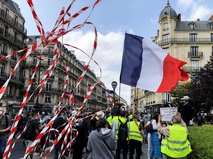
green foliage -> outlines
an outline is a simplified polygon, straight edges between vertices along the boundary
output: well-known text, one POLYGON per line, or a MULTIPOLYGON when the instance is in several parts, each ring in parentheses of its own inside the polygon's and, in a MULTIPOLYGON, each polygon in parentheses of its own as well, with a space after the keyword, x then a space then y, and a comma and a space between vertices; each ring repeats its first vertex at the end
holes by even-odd
POLYGON ((189 140, 191 144, 192 150, 193 150, 191 154, 188 157, 188 159, 213 159, 213 136, 212 134, 213 130, 213 126, 211 125, 204 125, 202 126, 189 126, 189 140))
POLYGON ((189 94, 189 90, 190 88, 191 82, 183 82, 185 83, 180 83, 171 93, 171 95, 173 98, 174 96, 177 101, 179 100, 184 96, 189 94))
POLYGON ((211 107, 212 105, 213 107, 213 100, 212 96, 213 92, 213 59, 209 59, 211 60, 202 68, 201 68, 199 72, 195 73, 195 74, 192 79, 190 93, 190 95, 195 105, 194 106, 198 108, 197 110, 199 110, 200 107, 206 108, 206 111, 209 111, 211 107))

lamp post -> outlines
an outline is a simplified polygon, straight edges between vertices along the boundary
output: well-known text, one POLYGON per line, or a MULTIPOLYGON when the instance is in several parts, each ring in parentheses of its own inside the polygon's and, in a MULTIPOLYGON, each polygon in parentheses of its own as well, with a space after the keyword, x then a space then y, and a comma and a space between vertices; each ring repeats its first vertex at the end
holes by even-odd
MULTIPOLYGON (((40 57, 37 58, 40 59, 40 64, 38 66, 38 81, 37 82, 39 86, 40 78, 40 72, 41 72, 40 68, 41 62, 43 59, 40 57)), ((39 108, 39 95, 36 100, 36 107, 39 108)))
POLYGON ((114 92, 113 95, 114 105, 115 103, 115 90, 117 86, 117 82, 115 81, 114 80, 111 84, 112 87, 114 92))

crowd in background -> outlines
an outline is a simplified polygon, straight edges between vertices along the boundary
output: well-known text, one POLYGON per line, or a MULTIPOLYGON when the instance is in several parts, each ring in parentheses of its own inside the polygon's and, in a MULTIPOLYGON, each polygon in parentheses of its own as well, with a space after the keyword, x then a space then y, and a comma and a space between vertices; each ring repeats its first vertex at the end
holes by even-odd
MULTIPOLYGON (((42 154, 48 146, 51 146, 57 138, 58 135, 64 128, 69 120, 75 119, 72 126, 77 131, 73 131, 67 139, 67 144, 72 138, 76 137, 72 144, 70 149, 66 150, 62 156, 72 155, 73 159, 81 159, 84 153, 88 154, 88 159, 121 159, 119 158, 127 159, 127 157, 130 159, 139 159, 143 153, 142 150, 142 144, 148 144, 148 159, 162 158, 164 154, 168 158, 186 158, 191 151, 191 147, 187 138, 188 132, 187 127, 193 119, 200 126, 206 122, 201 113, 196 113, 192 106, 189 103, 189 97, 187 96, 182 97, 183 104, 181 107, 179 103, 175 102, 168 107, 178 107, 178 114, 172 118, 171 122, 161 121, 161 116, 159 112, 153 113, 150 109, 143 113, 128 111, 114 107, 116 108, 109 111, 104 111, 98 110, 82 112, 76 116, 78 110, 74 109, 69 109, 63 108, 58 116, 54 121, 52 127, 53 129, 58 130, 50 133, 46 133, 41 139, 39 144, 33 152, 29 154, 29 158, 32 158, 35 153, 42 154), (186 156, 178 156, 180 153, 174 153, 167 148, 171 145, 177 149, 182 146, 185 147, 186 151, 180 150, 180 152, 186 156), (173 143, 170 143, 170 139, 181 143, 183 139, 185 143, 178 147, 173 143), (152 131, 148 130, 151 124, 152 131)), ((33 110, 26 116, 22 116, 18 124, 14 137, 16 139, 23 130, 26 125, 30 123, 32 126, 32 135, 27 137, 23 135, 20 137, 24 139, 23 144, 28 148, 42 129, 43 129, 53 116, 48 111, 42 110, 41 111, 33 110)), ((2 108, 0 108, 0 141, 1 154, 2 156, 7 136, 6 132, 10 129, 11 121, 1 117, 4 113, 2 108), (5 128, 2 132, 3 126, 5 128)), ((61 148, 64 138, 63 136, 54 148, 54 159, 61 157, 61 148)))

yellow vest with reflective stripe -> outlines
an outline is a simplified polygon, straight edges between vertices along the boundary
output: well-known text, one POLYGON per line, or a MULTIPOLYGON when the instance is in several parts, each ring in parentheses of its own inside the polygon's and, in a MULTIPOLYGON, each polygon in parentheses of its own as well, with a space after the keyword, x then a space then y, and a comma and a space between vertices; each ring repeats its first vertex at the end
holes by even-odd
POLYGON ((186 156, 192 151, 190 143, 187 138, 187 130, 183 127, 180 125, 176 125, 176 124, 174 125, 169 127, 170 135, 171 136, 167 137, 162 141, 161 150, 162 153, 168 155, 169 157, 176 158, 181 158, 186 156))
POLYGON ((138 123, 138 126, 136 125, 135 121, 130 121, 129 124, 129 140, 132 140, 130 139, 140 141, 142 142, 142 136, 140 130, 139 132, 139 127, 137 127, 140 125, 140 122, 136 122, 138 123))
MULTIPOLYGON (((118 130, 120 125, 120 121, 118 119, 120 119, 123 124, 124 122, 125 124, 126 120, 124 117, 119 117, 118 116, 117 121, 114 122, 117 122, 116 129, 116 139, 118 139, 118 130)), ((113 119, 114 119, 114 118, 113 117, 113 119)), ((128 139, 128 138, 127 137, 127 139, 128 139)))

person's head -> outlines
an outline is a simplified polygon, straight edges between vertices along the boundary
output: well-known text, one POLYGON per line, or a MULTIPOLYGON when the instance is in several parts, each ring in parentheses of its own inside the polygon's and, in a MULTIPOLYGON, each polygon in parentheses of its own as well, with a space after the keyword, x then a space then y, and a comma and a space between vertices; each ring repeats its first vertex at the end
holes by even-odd
POLYGON ((181 116, 179 115, 174 115, 172 118, 172 123, 175 124, 181 124, 181 116))
POLYGON ((135 114, 132 116, 133 120, 138 120, 139 118, 137 114, 135 114))
POLYGON ((99 119, 104 118, 105 114, 103 111, 100 111, 96 112, 96 117, 95 115, 96 120, 101 120, 99 119))
POLYGON ((44 110, 42 110, 41 115, 43 116, 47 115, 47 112, 44 110))
POLYGON ((155 119, 157 122, 158 120, 159 113, 154 113, 153 115, 152 113, 152 118, 150 119, 155 119))
POLYGON ((149 109, 148 108, 146 113, 148 114, 151 114, 151 110, 149 109))
POLYGON ((107 122, 105 118, 100 118, 96 123, 96 128, 98 131, 102 128, 106 128, 107 126, 107 122))
POLYGON ((34 110, 31 112, 31 117, 34 118, 36 118, 38 114, 38 112, 34 110))
POLYGON ((4 110, 1 106, 0 108, 0 117, 4 115, 5 111, 4 110))
POLYGON ((188 103, 190 98, 188 97, 190 96, 185 96, 182 98, 181 99, 184 103, 188 103))
POLYGON ((120 116, 123 117, 125 117, 126 113, 124 110, 121 110, 120 112, 120 116))

